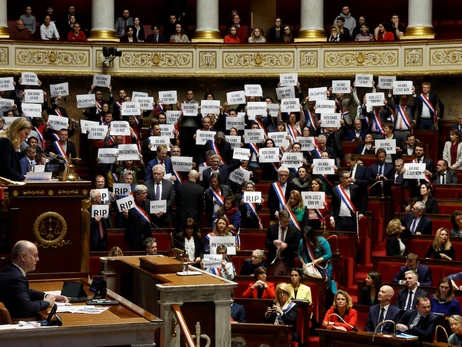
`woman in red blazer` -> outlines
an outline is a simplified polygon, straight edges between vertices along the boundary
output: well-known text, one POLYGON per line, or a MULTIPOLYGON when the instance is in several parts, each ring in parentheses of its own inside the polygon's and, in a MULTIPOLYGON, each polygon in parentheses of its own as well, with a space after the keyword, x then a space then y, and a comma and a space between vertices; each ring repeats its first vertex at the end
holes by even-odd
POLYGON ((323 322, 323 326, 328 329, 346 331, 352 331, 356 324, 358 315, 356 310, 352 308, 353 305, 352 300, 348 293, 342 290, 338 290, 335 296, 334 300, 333 305, 326 313, 323 322), (338 318, 339 315, 342 319, 338 318))
POLYGON ((255 298, 266 299, 275 299, 275 288, 274 283, 266 282, 267 274, 267 269, 262 266, 255 268, 254 276, 257 282, 248 285, 250 286, 247 289, 243 294, 243 297, 255 298))

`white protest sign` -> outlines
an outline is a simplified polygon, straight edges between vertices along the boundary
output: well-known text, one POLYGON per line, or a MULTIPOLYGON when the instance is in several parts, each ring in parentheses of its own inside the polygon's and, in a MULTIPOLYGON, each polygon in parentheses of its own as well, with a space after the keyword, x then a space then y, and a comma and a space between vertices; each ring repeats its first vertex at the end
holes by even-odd
POLYGON ((83 94, 81 95, 76 95, 77 107, 78 108, 86 108, 95 107, 95 94, 83 94))
POLYGON ((336 128, 340 128, 341 126, 340 120, 342 115, 339 113, 322 113, 321 116, 321 127, 323 128, 332 127, 336 128))
POLYGON ((332 83, 332 93, 340 93, 347 94, 351 92, 350 88, 351 86, 351 81, 349 80, 333 80, 332 83))
POLYGON ((111 75, 95 74, 93 76, 93 85, 97 87, 99 87, 108 88, 111 84, 111 75))
POLYGON ((118 160, 122 161, 133 160, 139 160, 139 155, 138 148, 136 144, 126 144, 124 145, 118 145, 118 152, 119 150, 118 160))
POLYGON ((261 129, 256 129, 252 130, 248 129, 245 129, 244 132, 244 139, 245 139, 244 143, 261 143, 264 139, 264 135, 265 137, 264 131, 261 129))
POLYGON ((167 211, 167 200, 152 200, 154 201, 150 201, 150 213, 152 214, 156 214, 160 212, 166 213, 167 211))
POLYGON ((372 87, 373 85, 372 83, 373 79, 373 75, 371 74, 356 74, 355 81, 355 87, 372 87))
POLYGON ((379 76, 378 79, 378 87, 381 89, 392 89, 393 87, 393 82, 396 81, 396 76, 379 76))
MULTIPOLYGON (((34 117, 38 118, 42 117, 42 105, 40 104, 33 104, 23 103, 21 106, 24 116, 34 118, 34 117)), ((62 117, 57 117, 59 118, 63 118, 67 119, 67 121, 63 121, 62 125, 63 124, 66 123, 68 124, 68 118, 62 117)), ((67 128, 67 124, 66 126, 54 130, 59 130, 63 128, 67 128)))
POLYGON ((299 152, 285 152, 283 155, 282 159, 284 163, 284 165, 288 168, 294 168, 296 169, 303 165, 302 161, 303 159, 303 153, 299 152))
POLYGON ((334 165, 335 165, 334 160, 335 159, 313 159, 313 169, 312 173, 315 174, 321 174, 319 175, 328 174, 335 174, 334 165))
POLYGON ((45 172, 45 165, 35 165, 34 168, 34 172, 38 172, 43 173, 45 172))
POLYGON ((280 158, 279 157, 279 149, 277 148, 260 148, 259 153, 259 162, 262 163, 270 163, 279 162, 280 158))
POLYGON ((107 188, 104 188, 100 189, 94 189, 100 192, 101 196, 101 203, 104 204, 109 203, 111 199, 109 193, 109 192, 107 188))
POLYGON ((90 125, 88 128, 89 133, 88 134, 88 139, 93 140, 101 140, 105 138, 107 134, 108 130, 108 126, 106 125, 102 125, 96 124, 98 125, 90 125))
POLYGON ((159 91, 159 97, 160 103, 165 104, 176 104, 177 100, 177 92, 176 90, 174 91, 159 91))
POLYGON ((298 81, 298 74, 296 73, 292 73, 288 74, 280 74, 280 85, 283 86, 296 86, 298 81))
POLYGON ((181 116, 182 112, 183 111, 175 111, 167 110, 166 113, 166 123, 169 124, 175 124, 181 116))
POLYGON ((205 145, 207 141, 212 140, 214 140, 215 131, 207 131, 197 130, 196 133, 196 144, 199 145, 205 145))
POLYGON ((316 103, 316 108, 315 106, 316 113, 335 113, 335 107, 336 109, 335 100, 317 100, 316 103))
POLYGON ((375 140, 375 145, 376 151, 375 149, 376 153, 378 149, 381 148, 385 150, 387 154, 396 154, 396 140, 394 139, 377 140, 379 139, 375 140))
POLYGON ((279 109, 279 104, 269 103, 271 104, 267 104, 266 106, 272 118, 273 117, 277 117, 279 109))
POLYGON ((220 114, 220 100, 201 100, 201 113, 205 115, 206 114, 220 114))
POLYGON ((151 151, 155 151, 157 150, 157 146, 161 145, 165 145, 168 147, 170 144, 170 138, 166 136, 151 136, 149 137, 149 141, 151 144, 151 151))
POLYGON ((308 91, 309 100, 311 101, 326 100, 327 100, 327 87, 321 87, 317 88, 309 88, 308 91))
POLYGON ((236 254, 235 243, 235 237, 233 236, 211 236, 210 239, 210 253, 212 254, 216 254, 216 248, 220 245, 224 245, 227 249, 227 254, 230 255, 234 255, 236 254))
POLYGON ((241 148, 235 147, 233 150, 233 159, 242 160, 249 160, 250 149, 246 148, 241 148))
POLYGON ((251 84, 247 85, 244 85, 244 88, 245 96, 251 96, 262 97, 263 95, 262 89, 261 85, 255 84, 251 84))
POLYGON ((411 81, 396 81, 394 82, 393 83, 393 94, 396 95, 411 95, 414 93, 412 92, 413 82, 411 81))
POLYGON ((305 206, 310 209, 323 209, 325 208, 324 204, 325 200, 325 193, 323 192, 301 192, 302 196, 305 206))
POLYGON ((68 82, 64 82, 66 83, 54 84, 55 85, 51 84, 50 87, 50 93, 51 97, 64 96, 68 96, 69 94, 69 86, 68 82))
POLYGON ((276 88, 276 91, 277 99, 280 100, 288 98, 295 98, 295 91, 293 87, 279 87, 281 88, 276 88))
POLYGON ((110 135, 119 136, 130 136, 131 132, 130 131, 130 126, 128 122, 126 121, 112 121, 110 124, 110 135))
POLYGON ((240 147, 241 140, 241 136, 235 135, 237 136, 230 135, 226 135, 226 141, 231 144, 231 148, 240 147))
POLYGON ((260 192, 248 191, 244 191, 244 193, 243 198, 244 202, 255 203, 261 203, 261 197, 262 193, 260 192))
POLYGON ((247 112, 238 112, 237 115, 239 117, 245 117, 246 113, 247 112))
POLYGON ((89 129, 90 126, 98 126, 99 124, 99 122, 86 120, 80 120, 81 132, 82 134, 86 134, 89 129))
POLYGON ((138 98, 149 97, 149 94, 145 92, 143 92, 133 91, 132 94, 131 100, 133 101, 137 101, 139 102, 138 98))
POLYGON ((145 97, 138 97, 134 100, 139 103, 141 111, 142 110, 153 110, 154 108, 154 98, 152 97, 147 96, 145 97))
POLYGON ((426 164, 424 163, 405 163, 404 165, 405 171, 403 174, 403 178, 406 179, 425 179, 425 175, 424 171, 426 170, 426 164))
POLYGON ((13 84, 14 82, 13 77, 7 77, 5 78, 0 78, 0 91, 8 91, 15 90, 15 88, 13 84))
POLYGON ((286 139, 287 133, 285 132, 271 132, 273 133, 268 133, 268 137, 272 139, 277 147, 282 147, 286 148, 287 147, 289 143, 287 137, 286 139))
POLYGON ((222 255, 212 254, 204 254, 203 263, 204 261, 204 268, 208 269, 217 268, 221 268, 223 259, 222 255))
POLYGON ((236 91, 232 92, 228 92, 227 95, 227 102, 229 105, 244 104, 246 103, 245 94, 245 92, 243 91, 236 91))
MULTIPOLYGON (((15 100, 11 99, 0 98, 0 111, 2 112, 6 112, 12 110, 14 106, 14 101, 15 100)), ((36 105, 39 106, 40 106, 40 115, 35 116, 37 117, 41 117, 41 105, 36 105)), ((25 115, 27 116, 25 117, 31 117, 29 116, 25 115)), ((24 109, 23 112, 24 114, 24 109)))
POLYGON ((300 106, 299 99, 297 98, 289 98, 285 99, 282 99, 281 102, 281 112, 300 112, 300 106))
POLYGON ((39 86, 39 82, 38 78, 36 74, 32 72, 22 72, 21 75, 21 85, 26 85, 39 86))
POLYGON ((121 214, 124 210, 129 210, 135 207, 135 203, 133 197, 129 195, 121 199, 116 200, 117 208, 118 206, 118 210, 121 214))
POLYGON ((197 116, 199 104, 197 103, 182 103, 181 105, 182 111, 184 116, 197 116))
POLYGON ((203 172, 209 167, 202 165, 199 166, 199 171, 200 175, 199 180, 202 181, 203 179, 203 172))
POLYGON ((175 138, 175 136, 173 132, 174 128, 174 125, 172 124, 160 124, 161 134, 161 136, 165 136, 171 139, 175 138))
POLYGON ((101 164, 113 164, 116 160, 116 154, 118 153, 118 149, 116 148, 99 148, 98 151, 98 162, 101 164))
POLYGON ((265 102, 248 102, 247 105, 247 113, 249 116, 252 115, 256 116, 259 115, 266 115, 267 113, 267 103, 265 102))
POLYGON ((244 170, 243 169, 239 167, 239 168, 235 170, 229 175, 229 179, 234 182, 240 185, 250 179, 250 171, 244 170))
POLYGON ((384 104, 385 97, 383 92, 378 92, 380 93, 366 93, 366 98, 367 106, 371 107, 378 106, 383 106, 384 104))
MULTIPOLYGON (((58 131, 64 128, 67 129, 69 124, 69 118, 65 117, 62 117, 54 115, 49 115, 48 120, 48 128, 53 130, 57 130, 58 131)), ((42 105, 37 105, 40 106, 42 105)), ((40 111, 41 113, 41 108, 40 111)))
POLYGON ((301 151, 309 151, 314 150, 315 144, 315 142, 314 137, 297 137, 297 141, 301 144, 301 151))
POLYGON ((171 159, 174 171, 183 172, 189 172, 192 168, 192 162, 193 158, 191 157, 176 156, 172 156, 171 159))
POLYGON ((91 218, 100 217, 104 218, 108 218, 109 216, 109 205, 91 205, 91 218))
POLYGON ((121 111, 121 115, 124 116, 139 116, 141 113, 140 104, 137 102, 123 102, 122 104, 121 111))
POLYGON ((19 117, 4 117, 4 122, 5 124, 3 130, 9 129, 8 128, 12 122, 16 121, 14 120, 21 118, 19 117))
POLYGON ((226 117, 226 130, 230 130, 231 128, 235 128, 238 130, 244 130, 245 128, 245 121, 244 117, 226 117))
POLYGON ((129 195, 131 191, 131 187, 130 184, 122 183, 114 183, 113 186, 113 191, 116 196, 127 196, 129 195))

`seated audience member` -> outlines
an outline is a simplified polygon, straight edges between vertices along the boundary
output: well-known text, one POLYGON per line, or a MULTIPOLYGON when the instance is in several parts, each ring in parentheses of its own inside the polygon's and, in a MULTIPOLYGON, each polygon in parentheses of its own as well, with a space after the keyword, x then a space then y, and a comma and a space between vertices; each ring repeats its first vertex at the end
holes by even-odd
POLYGON ((141 24, 140 26, 140 21, 139 17, 134 17, 134 24, 135 36, 138 42, 144 42, 146 37, 145 34, 144 28, 141 24))
POLYGON ((378 41, 392 41, 394 40, 394 36, 392 32, 388 30, 390 26, 388 22, 384 22, 380 24, 379 25, 374 31, 375 40, 378 41))
POLYGON ((361 294, 358 298, 358 303, 362 305, 372 306, 379 303, 378 298, 378 293, 382 285, 382 277, 380 273, 376 271, 370 271, 367 276, 365 280, 366 286, 362 287, 361 294))
POLYGON ((355 36, 355 41, 366 42, 374 41, 374 36, 370 33, 369 29, 369 25, 366 23, 365 23, 360 26, 361 32, 355 36))
POLYGON ((337 42, 341 41, 341 37, 339 33, 339 28, 335 25, 330 28, 330 35, 327 40, 329 42, 337 42))
POLYGON ((152 169, 153 175, 153 179, 144 182, 145 186, 147 187, 148 197, 150 201, 159 200, 166 200, 166 212, 149 213, 152 221, 156 227, 164 228, 169 226, 171 219, 171 209, 174 202, 174 198, 175 194, 174 187, 173 183, 169 180, 163 178, 165 174, 165 170, 162 164, 156 164, 152 169))
POLYGON ((451 221, 453 228, 450 232, 450 236, 453 237, 462 237, 462 211, 460 210, 456 210, 452 213, 451 217, 451 221))
POLYGON ((410 212, 409 212, 401 219, 401 223, 405 228, 405 236, 402 237, 407 239, 414 235, 432 235, 432 222, 425 214, 425 204, 420 201, 416 201, 410 212))
POLYGON ((350 40, 350 32, 348 28, 344 26, 345 20, 345 18, 341 16, 340 16, 338 17, 337 18, 337 26, 340 37, 339 41, 346 41, 350 40))
POLYGON ((21 174, 25 176, 28 172, 33 170, 33 168, 36 164, 35 159, 36 151, 35 149, 31 147, 27 147, 25 153, 25 157, 21 158, 19 162, 21 167, 21 174))
POLYGON ((263 32, 261 28, 254 28, 252 32, 250 37, 248 38, 248 42, 251 43, 265 43, 266 41, 265 37, 263 36, 263 32))
MULTIPOLYGON (((107 230, 110 226, 108 218, 103 218, 100 216, 96 216, 91 218, 90 223, 90 251, 107 251, 107 230)), ((101 192, 97 190, 91 190, 90 195, 91 205, 101 205, 101 192)))
POLYGON ((439 259, 446 260, 456 260, 455 255, 455 251, 450 241, 449 234, 448 230, 444 228, 439 228, 436 233, 433 243, 429 247, 425 256, 427 258, 439 259))
POLYGON ((151 221, 149 215, 149 200, 147 200, 148 188, 143 185, 136 185, 133 190, 135 207, 129 210, 124 210, 123 213, 125 229, 125 239, 132 251, 141 251, 145 250, 143 242, 147 237, 151 235, 151 221))
POLYGON ((117 246, 113 246, 108 253, 108 257, 124 257, 123 252, 121 248, 117 246))
POLYGON ((153 25, 152 24, 151 29, 153 33, 147 36, 146 41, 146 42, 155 43, 162 43, 166 42, 166 38, 162 35, 160 34, 160 30, 158 25, 153 25))
POLYGON ((183 24, 177 23, 175 25, 175 34, 171 35, 170 40, 171 43, 189 43, 190 41, 188 37, 184 32, 182 25, 183 24))
POLYGON ((406 139, 405 141, 403 140, 401 147, 401 152, 403 156, 410 155, 415 155, 415 150, 417 143, 415 142, 417 142, 414 134, 410 133, 412 134, 408 134, 406 139))
POLYGON ((116 22, 115 23, 115 27, 116 35, 120 38, 122 38, 125 34, 125 30, 127 26, 131 26, 135 23, 133 23, 133 19, 130 15, 130 13, 128 9, 124 9, 123 12, 123 16, 117 18, 116 22))
POLYGON ((28 29, 31 34, 35 34, 36 30, 36 18, 33 14, 32 16, 32 10, 31 6, 27 6, 26 9, 26 13, 20 16, 19 20, 23 21, 24 25, 25 28, 28 29))
POLYGON ((402 241, 400 235, 403 230, 401 223, 399 219, 395 218, 389 222, 386 232, 388 236, 386 254, 388 256, 402 256, 406 250, 406 247, 402 241))
POLYGON ((401 267, 397 275, 396 274, 392 280, 392 283, 406 284, 405 273, 410 270, 417 272, 418 278, 418 286, 432 286, 432 274, 431 269, 427 266, 419 263, 418 255, 413 253, 409 253, 407 257, 406 265, 401 267))
POLYGON ((349 130, 348 131, 346 135, 345 141, 355 142, 361 142, 365 140, 366 133, 366 129, 362 129, 362 123, 360 119, 355 119, 353 123, 354 128, 349 130))
POLYGON ((427 297, 428 293, 420 288, 418 286, 418 278, 416 273, 412 270, 405 271, 405 282, 406 288, 399 290, 396 303, 396 306, 402 310, 406 311, 414 308, 416 304, 416 299, 420 297, 427 297))
POLYGON ((81 29, 81 27, 79 23, 75 23, 73 26, 72 30, 68 32, 67 39, 68 41, 83 42, 87 41, 87 38, 85 34, 81 29))
POLYGON ((231 43, 236 44, 240 43, 240 39, 238 35, 238 32, 239 30, 235 25, 231 26, 229 30, 229 34, 224 37, 224 43, 231 43))
POLYGON ((152 237, 148 237, 143 242, 146 254, 147 255, 156 255, 157 253, 157 241, 156 239, 152 237))
POLYGON ((455 297, 455 288, 453 287, 451 279, 447 277, 443 277, 440 281, 435 293, 430 299, 433 314, 441 314, 447 316, 455 315, 460 315, 461 311, 459 301, 455 297))
POLYGON ((53 158, 60 156, 76 158, 77 157, 75 144, 69 140, 69 130, 64 128, 59 131, 59 140, 53 142, 48 150, 48 154, 53 158))
POLYGON ((366 134, 365 137, 364 143, 360 143, 355 149, 354 153, 363 155, 366 154, 375 154, 375 149, 373 136, 370 134, 366 134))
POLYGON ((246 315, 245 310, 243 305, 238 304, 234 302, 234 292, 231 297, 233 301, 231 305, 231 316, 232 322, 237 323, 246 323, 246 315))
POLYGON ((12 263, 3 268, 0 272, 0 300, 8 310, 12 319, 37 317, 39 311, 44 310, 53 306, 55 302, 68 302, 67 298, 60 295, 45 294, 44 292, 29 289, 29 284, 26 275, 29 272, 34 271, 39 260, 37 247, 31 242, 22 240, 17 242, 12 249, 11 260, 12 263))
POLYGON ((49 15, 48 15, 43 18, 43 23, 40 27, 40 35, 42 40, 60 40, 60 36, 55 24, 51 19, 49 15))
POLYGON ((16 25, 14 29, 12 29, 9 38, 12 40, 31 40, 33 39, 32 34, 25 26, 23 20, 22 21, 21 19, 16 21, 16 25))
POLYGON ((268 272, 266 268, 262 266, 255 268, 254 275, 256 282, 250 284, 246 290, 243 294, 243 297, 261 299, 273 299, 275 296, 275 288, 273 283, 266 281, 267 276, 268 272))
POLYGON ((334 26, 338 20, 339 17, 342 17, 344 19, 345 27, 348 28, 349 32, 352 33, 352 32, 356 26, 356 20, 351 14, 351 13, 350 9, 348 5, 344 5, 339 15, 339 16, 334 19, 334 26))
POLYGON ((283 42, 286 43, 293 43, 294 41, 294 37, 291 29, 290 26, 286 25, 285 25, 283 29, 284 30, 283 37, 283 42))
MULTIPOLYGON (((241 223, 241 214, 237 206, 236 199, 234 195, 228 195, 225 199, 224 203, 218 210, 214 215, 214 219, 221 217, 226 218, 229 222, 228 226, 230 230, 236 232, 240 229, 241 223)), ((212 227, 215 225, 212 223, 212 227)))
POLYGON ((399 18, 398 14, 394 13, 396 14, 392 14, 391 21, 391 30, 389 30, 393 33, 395 41, 396 40, 400 40, 405 34, 406 28, 402 25, 399 22, 399 18))
POLYGON ((352 31, 352 37, 355 38, 356 36, 357 35, 361 33, 361 26, 366 23, 367 23, 365 16, 361 15, 358 18, 357 24, 352 31))
POLYGON ((370 307, 365 328, 365 332, 375 333, 390 334, 394 332, 394 324, 386 322, 388 323, 381 324, 377 330, 378 325, 385 320, 390 320, 395 321, 400 313, 400 309, 392 304, 391 306, 391 301, 394 295, 394 291, 393 288, 387 285, 385 285, 380 288, 378 295, 379 304, 374 305, 370 307))
MULTIPOLYGON (((462 114, 461 112, 458 116, 458 123, 452 124, 450 128, 450 132, 452 130, 458 130, 461 138, 462 136, 462 114)), ((450 139, 449 137, 449 133, 448 135, 448 139, 450 139)))
MULTIPOLYGON (((222 264, 220 268, 208 268, 207 271, 217 276, 228 280, 232 280, 234 277, 234 267, 230 259, 227 254, 227 250, 226 246, 222 245, 219 245, 216 249, 216 254, 222 255, 222 264)), ((201 262, 202 269, 204 269, 204 261, 201 262)))
POLYGON ((200 263, 203 257, 205 250, 203 245, 201 233, 197 223, 193 218, 187 218, 183 224, 180 231, 177 235, 174 241, 175 243, 175 247, 184 251, 184 256, 187 257, 189 262, 193 263, 193 266, 200 267, 200 263))
POLYGON ((291 283, 289 285, 290 291, 290 295, 293 300, 304 300, 308 301, 312 304, 312 298, 311 291, 310 287, 301 283, 301 279, 303 275, 302 269, 292 268, 290 275, 290 279, 291 283))
POLYGON ((268 43, 278 43, 283 42, 283 27, 281 26, 282 22, 281 18, 277 17, 275 20, 275 26, 271 27, 267 32, 266 38, 268 43))
POLYGON ((418 336, 420 342, 432 342, 438 318, 436 315, 431 312, 431 305, 430 300, 426 297, 417 297, 415 309, 408 310, 401 318, 396 326, 396 330, 411 335, 418 336))
POLYGON ((460 133, 458 129, 450 130, 450 140, 445 143, 442 156, 444 160, 446 160, 450 169, 455 170, 462 169, 462 146, 461 137, 460 133))
MULTIPOLYGON (((438 213, 438 204, 437 200, 433 197, 433 191, 432 187, 430 183, 425 182, 420 184, 420 196, 416 198, 421 201, 421 202, 425 204, 425 213, 436 214, 438 213)), ((411 205, 408 205, 405 210, 408 213, 411 209, 411 205)))
POLYGON ((136 37, 135 36, 135 27, 132 25, 130 25, 126 27, 125 31, 125 35, 121 38, 121 42, 135 43, 138 42, 136 37))
POLYGON ((353 304, 352 300, 349 294, 342 290, 340 290, 336 293, 332 307, 326 312, 322 325, 326 328, 331 330, 352 331, 355 327, 357 322, 358 314, 356 310, 352 308, 353 304), (341 319, 337 317, 340 315, 341 319))
POLYGON ((272 306, 268 308, 265 314, 265 322, 275 324, 293 325, 292 337, 292 341, 299 341, 298 332, 297 334, 296 328, 297 324, 296 323, 298 311, 296 305, 292 300, 290 296, 290 289, 288 284, 284 283, 277 284, 276 292, 276 296, 274 302, 272 306))
POLYGON ((261 267, 265 267, 264 261, 264 255, 265 255, 263 250, 262 250, 257 249, 252 252, 251 257, 250 259, 247 259, 243 262, 239 275, 249 276, 254 275, 256 268, 261 267))
POLYGON ((448 319, 449 321, 449 325, 453 333, 453 334, 449 336, 449 338, 448 343, 454 346, 462 346, 462 316, 458 315, 453 315, 448 319))
POLYGON ((436 174, 432 175, 433 184, 458 184, 458 177, 456 171, 452 170, 453 169, 448 168, 448 163, 445 159, 441 159, 437 161, 436 170, 436 174))

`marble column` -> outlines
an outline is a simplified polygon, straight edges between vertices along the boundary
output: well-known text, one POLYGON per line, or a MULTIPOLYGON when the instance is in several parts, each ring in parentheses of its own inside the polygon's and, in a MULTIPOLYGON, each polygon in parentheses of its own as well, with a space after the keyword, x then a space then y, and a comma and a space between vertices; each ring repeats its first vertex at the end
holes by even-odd
POLYGON ((88 41, 96 41, 115 42, 119 42, 120 40, 116 35, 113 18, 114 18, 114 0, 92 0, 92 28, 88 41))
POLYGON ((197 14, 196 29, 194 39, 193 37, 192 42, 199 43, 205 42, 216 43, 222 43, 223 41, 221 34, 219 30, 219 25, 218 21, 219 17, 219 5, 218 0, 197 0, 197 4, 196 8, 197 14))
POLYGON ((434 39, 435 35, 434 30, 432 23, 432 0, 409 0, 408 7, 408 24, 405 35, 400 40, 421 39, 434 39))
POLYGON ((7 0, 0 0, 0 38, 9 38, 9 31, 7 21, 7 0))
POLYGON ((295 42, 322 42, 326 41, 326 37, 323 20, 324 16, 324 0, 301 0, 301 27, 299 35, 295 40, 295 42))

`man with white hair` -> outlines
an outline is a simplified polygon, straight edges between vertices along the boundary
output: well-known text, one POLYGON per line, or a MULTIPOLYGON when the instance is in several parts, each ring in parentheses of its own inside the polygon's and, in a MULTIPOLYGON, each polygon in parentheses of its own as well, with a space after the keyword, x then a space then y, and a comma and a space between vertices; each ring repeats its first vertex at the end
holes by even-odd
POLYGON ((166 201, 166 212, 162 212, 150 213, 151 221, 158 227, 163 228, 168 227, 171 220, 171 208, 173 204, 175 195, 173 183, 169 180, 163 178, 165 173, 163 165, 157 163, 152 169, 152 173, 153 179, 148 180, 144 182, 145 186, 147 187, 148 199, 151 201, 160 201, 162 200, 166 201))
POLYGON ((278 181, 272 183, 269 190, 268 197, 268 207, 270 211, 270 221, 274 224, 278 219, 279 209, 286 209, 286 204, 290 197, 291 192, 294 188, 291 182, 289 182, 289 170, 286 166, 281 166, 278 170, 278 181))
POLYGON ((124 210, 123 213, 125 228, 125 239, 129 245, 131 251, 144 251, 144 240, 151 235, 151 219, 149 215, 149 202, 147 199, 147 188, 143 185, 136 185, 133 190, 134 200, 135 204, 133 208, 124 210))
POLYGON ((401 219, 401 223, 404 228, 403 238, 410 238, 410 235, 432 235, 432 222, 425 214, 425 204, 421 201, 417 201, 409 212, 401 219))
POLYGON ((415 308, 416 302, 417 297, 428 297, 428 293, 420 288, 418 286, 418 276, 416 272, 412 270, 405 271, 405 282, 406 288, 401 289, 398 293, 396 304, 396 306, 402 310, 406 311, 415 308))

